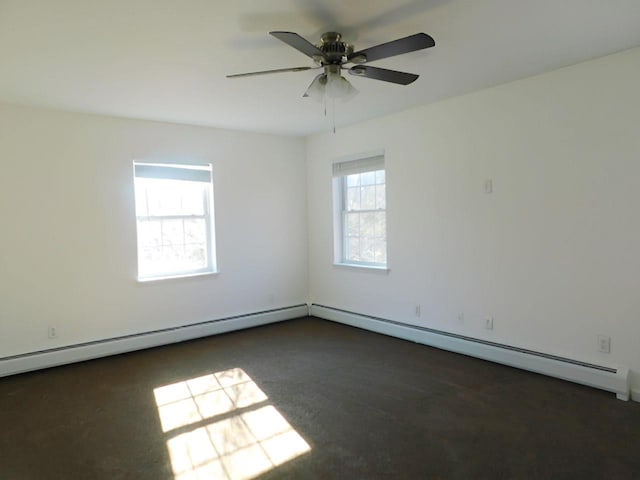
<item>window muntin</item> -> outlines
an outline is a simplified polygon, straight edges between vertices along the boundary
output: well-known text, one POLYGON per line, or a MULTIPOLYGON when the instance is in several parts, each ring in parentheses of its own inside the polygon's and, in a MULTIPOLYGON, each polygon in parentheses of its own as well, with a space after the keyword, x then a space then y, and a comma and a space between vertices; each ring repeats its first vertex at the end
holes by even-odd
POLYGON ((335 223, 336 227, 336 262, 342 264, 375 267, 387 267, 386 230, 386 179, 383 156, 376 156, 333 164, 337 207, 335 223))
POLYGON ((215 268, 213 233, 213 218, 211 172, 210 167, 174 166, 135 163, 135 188, 138 254, 138 278, 142 280, 181 276, 213 272, 215 268))

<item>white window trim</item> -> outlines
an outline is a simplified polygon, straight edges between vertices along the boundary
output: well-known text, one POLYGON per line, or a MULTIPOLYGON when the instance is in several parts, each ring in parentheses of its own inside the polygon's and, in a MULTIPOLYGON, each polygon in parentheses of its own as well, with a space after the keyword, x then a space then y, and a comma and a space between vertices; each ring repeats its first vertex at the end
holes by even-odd
MULTIPOLYGON (((333 183, 333 202, 334 212, 333 216, 334 228, 334 260, 333 265, 336 267, 346 267, 364 271, 365 270, 388 273, 390 271, 389 262, 388 235, 385 235, 385 245, 387 252, 387 261, 385 264, 369 262, 361 262, 346 260, 347 244, 346 246, 347 238, 345 234, 345 216, 347 212, 346 206, 347 192, 347 184, 346 177, 350 172, 345 172, 336 177, 335 165, 348 162, 355 162, 375 157, 383 157, 385 176, 385 218, 388 212, 386 195, 387 189, 387 174, 384 150, 379 150, 365 154, 354 155, 337 159, 332 166, 334 172, 333 183)), ((373 210, 363 210, 358 212, 378 212, 382 209, 375 209, 373 210)))
POLYGON ((215 221, 213 209, 214 204, 213 191, 213 181, 212 168, 211 164, 205 165, 175 164, 169 164, 151 163, 134 161, 133 165, 134 169, 134 183, 136 176, 135 170, 136 166, 161 167, 174 167, 197 170, 206 167, 211 176, 203 198, 203 215, 197 215, 137 216, 136 214, 136 247, 137 283, 145 283, 163 280, 172 280, 186 278, 216 275, 220 272, 217 268, 216 255, 215 228, 214 230, 215 221), (139 248, 137 236, 138 234, 138 221, 142 219, 155 219, 153 218, 170 219, 184 219, 204 218, 207 231, 207 266, 201 269, 178 271, 149 275, 139 275, 139 248))
POLYGON ((378 266, 362 264, 350 263, 346 263, 334 262, 333 265, 334 267, 350 269, 357 270, 374 272, 379 273, 389 273, 391 270, 388 264, 385 266, 378 266))
POLYGON ((189 274, 184 274, 168 276, 156 277, 138 277, 137 280, 138 283, 151 283, 156 281, 169 280, 174 280, 187 278, 200 277, 217 276, 219 273, 219 271, 207 271, 209 272, 204 272, 189 274))

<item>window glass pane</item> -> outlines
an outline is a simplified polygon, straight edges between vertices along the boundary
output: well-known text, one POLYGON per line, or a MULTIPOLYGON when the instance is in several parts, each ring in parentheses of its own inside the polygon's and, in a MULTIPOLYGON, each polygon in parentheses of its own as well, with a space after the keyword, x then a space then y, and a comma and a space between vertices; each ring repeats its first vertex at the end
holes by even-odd
POLYGON ((181 214, 186 215, 204 215, 204 206, 205 190, 208 186, 207 184, 200 182, 179 182, 183 183, 180 194, 181 194, 181 214))
POLYGON ((361 261, 360 252, 360 239, 357 237, 351 237, 348 239, 347 246, 348 244, 347 260, 356 261, 361 261))
POLYGON ((200 243, 204 244, 207 240, 207 227, 206 222, 204 218, 199 218, 195 219, 184 219, 184 227, 185 243, 189 244, 192 243, 200 243))
POLYGON ((376 182, 376 176, 375 172, 367 172, 360 174, 361 176, 361 185, 365 186, 366 185, 374 185, 376 182))
POLYGON ((145 219, 138 220, 138 246, 143 247, 159 246, 162 244, 161 231, 161 220, 145 219))
POLYGON ((347 210, 360 210, 360 188, 358 187, 352 188, 347 188, 347 210))
POLYGON ((164 271, 172 271, 176 272, 181 271, 188 269, 183 263, 184 253, 184 245, 165 245, 162 247, 162 251, 164 266, 164 271))
POLYGON ((373 237, 375 234, 375 213, 361 213, 360 216, 360 235, 363 237, 373 237))
POLYGON ((380 185, 376 185, 375 188, 375 208, 378 209, 385 209, 386 207, 386 196, 385 194, 386 188, 384 184, 380 185))
POLYGON ((374 254, 376 263, 386 264, 386 244, 384 240, 380 239, 376 239, 374 242, 374 254))
POLYGON ((151 179, 147 181, 147 192, 149 215, 155 216, 172 215, 176 215, 180 214, 180 197, 172 183, 172 181, 151 179))
POLYGON ((349 175, 346 177, 347 181, 347 186, 350 187, 360 186, 360 174, 352 174, 354 175, 349 175))
POLYGON ((175 245, 184 245, 184 240, 183 219, 178 219, 176 220, 162 220, 162 244, 166 246, 175 245))
POLYGON ((376 193, 376 186, 367 186, 365 187, 361 187, 361 201, 360 210, 371 210, 375 209, 376 193))
POLYGON ((161 192, 163 204, 163 215, 182 215, 182 190, 180 182, 167 182, 165 187, 161 192))
POLYGON ((375 172, 376 178, 376 183, 379 184, 384 184, 385 182, 385 170, 380 170, 375 172))
POLYGON ((375 262, 374 241, 373 239, 364 237, 366 238, 361 238, 360 243, 360 248, 361 260, 367 262, 371 262, 371 263, 375 262))
POLYGON ((207 267, 206 250, 206 244, 190 244, 185 246, 185 257, 186 261, 190 264, 190 269, 199 269, 207 267))
POLYGON ((346 229, 347 235, 351 237, 360 235, 360 229, 359 225, 360 221, 360 213, 350 213, 346 215, 346 224, 347 222, 346 229))
POLYGON ((162 179, 137 179, 136 181, 144 185, 149 209, 148 214, 154 216, 198 215, 204 214, 204 189, 207 188, 207 184, 200 182, 192 182, 162 179))
POLYGON ((156 273, 157 269, 156 264, 161 261, 162 257, 162 250, 160 246, 156 247, 144 247, 139 249, 139 258, 138 256, 139 271, 141 275, 148 275, 156 273))
POLYGON ((386 239, 386 212, 377 212, 373 214, 375 217, 374 224, 375 222, 374 231, 374 236, 382 239, 386 239))

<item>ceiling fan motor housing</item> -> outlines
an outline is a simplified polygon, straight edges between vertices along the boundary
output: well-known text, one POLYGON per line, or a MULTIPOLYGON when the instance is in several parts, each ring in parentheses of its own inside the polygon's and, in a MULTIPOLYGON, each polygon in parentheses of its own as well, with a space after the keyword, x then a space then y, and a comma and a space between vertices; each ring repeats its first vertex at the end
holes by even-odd
POLYGON ((325 58, 318 58, 314 57, 315 62, 322 65, 333 64, 339 65, 347 62, 347 58, 354 50, 353 45, 341 40, 342 37, 340 33, 336 32, 326 32, 321 37, 321 41, 317 46, 324 54, 325 58))

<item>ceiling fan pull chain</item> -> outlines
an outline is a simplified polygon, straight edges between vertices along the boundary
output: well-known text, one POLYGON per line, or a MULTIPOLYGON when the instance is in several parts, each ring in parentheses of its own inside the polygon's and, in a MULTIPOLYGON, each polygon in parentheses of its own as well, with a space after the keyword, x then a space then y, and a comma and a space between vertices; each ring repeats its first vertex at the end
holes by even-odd
POLYGON ((336 132, 335 117, 335 98, 332 98, 332 112, 333 130, 333 134, 337 133, 336 132))

